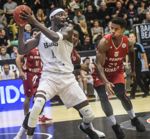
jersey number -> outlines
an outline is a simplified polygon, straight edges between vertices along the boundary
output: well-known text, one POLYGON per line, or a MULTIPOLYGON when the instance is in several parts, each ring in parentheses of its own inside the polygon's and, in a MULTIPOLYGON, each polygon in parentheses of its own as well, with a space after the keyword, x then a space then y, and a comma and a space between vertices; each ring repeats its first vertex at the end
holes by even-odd
POLYGON ((52 49, 51 50, 52 58, 56 58, 56 57, 52 49))

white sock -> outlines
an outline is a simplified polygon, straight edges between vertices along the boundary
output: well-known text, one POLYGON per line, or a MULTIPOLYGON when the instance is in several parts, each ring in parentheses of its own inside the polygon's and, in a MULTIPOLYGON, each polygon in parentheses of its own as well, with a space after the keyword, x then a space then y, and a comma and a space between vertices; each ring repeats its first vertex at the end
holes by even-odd
POLYGON ((21 126, 17 134, 17 136, 22 137, 23 135, 24 133, 25 135, 26 129, 25 128, 21 126))
POLYGON ((33 137, 34 136, 30 136, 28 134, 26 139, 32 139, 33 137))
POLYGON ((111 125, 111 126, 116 125, 117 121, 116 123, 116 119, 114 115, 109 116, 107 117, 111 125))
POLYGON ((130 111, 127 111, 128 114, 131 119, 135 118, 136 116, 132 108, 130 111))

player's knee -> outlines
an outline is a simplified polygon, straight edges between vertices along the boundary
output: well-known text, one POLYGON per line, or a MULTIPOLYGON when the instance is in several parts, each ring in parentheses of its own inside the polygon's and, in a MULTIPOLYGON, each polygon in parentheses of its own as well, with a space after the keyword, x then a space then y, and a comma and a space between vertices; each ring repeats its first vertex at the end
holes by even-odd
POLYGON ((95 117, 91 107, 89 106, 91 105, 86 105, 88 106, 85 106, 79 110, 79 111, 83 118, 83 122, 88 123, 92 122, 92 121, 95 117))

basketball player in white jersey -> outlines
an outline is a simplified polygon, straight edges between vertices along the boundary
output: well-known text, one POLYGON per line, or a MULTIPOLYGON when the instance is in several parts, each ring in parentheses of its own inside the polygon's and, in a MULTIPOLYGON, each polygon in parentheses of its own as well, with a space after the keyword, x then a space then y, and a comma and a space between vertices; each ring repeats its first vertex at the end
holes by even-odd
POLYGON ((22 127, 18 133, 16 138, 18 139, 26 129, 27 131, 27 139, 32 139, 36 125, 38 117, 46 101, 51 99, 57 94, 61 99, 67 108, 73 107, 78 110, 82 118, 82 122, 79 127, 82 131, 88 135, 90 139, 98 139, 105 136, 105 134, 97 130, 93 127, 92 123, 94 116, 93 112, 83 91, 79 86, 72 72, 74 68, 71 59, 71 54, 73 47, 72 40, 73 26, 70 24, 66 24, 66 18, 65 11, 60 8, 53 10, 50 15, 51 27, 48 29, 41 24, 32 16, 25 12, 21 13, 21 18, 27 21, 42 32, 36 35, 36 37, 24 43, 23 36, 24 28, 19 26, 19 48, 18 50, 21 55, 26 53, 35 47, 38 47, 43 65, 43 69, 41 77, 35 98, 35 101, 31 111, 26 117, 23 123, 22 127))

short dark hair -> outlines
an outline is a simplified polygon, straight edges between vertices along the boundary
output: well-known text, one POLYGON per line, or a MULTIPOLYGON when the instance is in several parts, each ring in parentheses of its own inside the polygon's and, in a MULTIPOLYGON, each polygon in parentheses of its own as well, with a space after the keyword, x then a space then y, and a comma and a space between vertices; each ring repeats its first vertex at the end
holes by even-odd
POLYGON ((127 23, 126 20, 122 19, 124 18, 118 17, 116 17, 112 19, 111 22, 115 24, 120 25, 121 28, 126 28, 127 27, 127 23))

